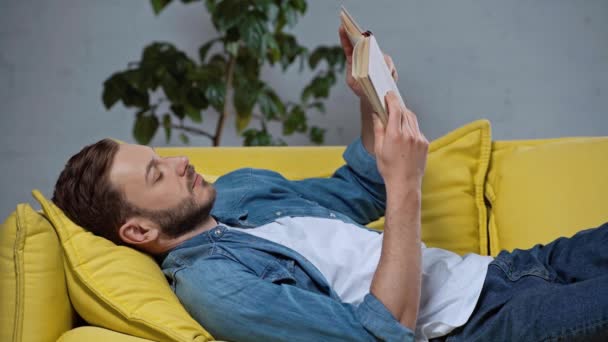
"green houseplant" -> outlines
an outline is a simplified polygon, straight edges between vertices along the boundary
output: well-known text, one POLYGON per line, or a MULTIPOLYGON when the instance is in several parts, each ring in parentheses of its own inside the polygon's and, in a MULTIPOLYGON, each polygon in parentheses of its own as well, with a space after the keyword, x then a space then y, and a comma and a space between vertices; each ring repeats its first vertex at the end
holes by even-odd
MULTIPOLYGON (((133 134, 138 143, 147 144, 162 127, 168 142, 174 130, 180 131, 180 138, 185 143, 189 141, 187 133, 203 135, 211 139, 213 146, 219 146, 226 119, 234 108, 236 118, 236 129, 244 138, 244 145, 282 145, 286 143, 280 138, 272 136, 267 128, 268 123, 274 121, 281 123, 283 136, 295 133, 307 134, 313 143, 322 144, 325 129, 308 125, 307 113, 313 110, 325 112, 324 100, 329 96, 330 88, 336 83, 336 75, 344 69, 344 56, 340 46, 319 46, 311 50, 299 44, 295 36, 288 31, 307 10, 306 0, 205 0, 204 4, 210 15, 218 36, 199 47, 197 62, 168 42, 155 42, 144 48, 140 61, 129 63, 127 69, 112 74, 104 83, 102 99, 107 110, 119 102, 135 109, 133 134), (280 66, 284 71, 294 64, 299 64, 300 73, 307 67, 315 74, 302 90, 298 101, 284 101, 279 93, 261 78, 260 71, 265 64, 275 67, 280 66), (202 130, 201 124, 207 115, 219 115, 214 132, 202 130)), ((154 11, 157 15, 174 0, 150 0, 154 11)), ((197 0, 181 0, 182 3, 201 2, 197 0)))

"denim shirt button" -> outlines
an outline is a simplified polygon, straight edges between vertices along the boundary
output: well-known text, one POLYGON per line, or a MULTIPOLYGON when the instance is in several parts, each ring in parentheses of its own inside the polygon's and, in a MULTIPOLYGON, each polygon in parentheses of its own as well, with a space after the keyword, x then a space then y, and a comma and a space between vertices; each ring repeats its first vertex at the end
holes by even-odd
POLYGON ((215 235, 219 237, 222 233, 221 230, 217 229, 216 229, 214 233, 215 235))
POLYGON ((278 216, 279 216, 283 213, 280 211, 278 211, 275 213, 277 217, 278 216))
POLYGON ((335 218, 337 216, 333 213, 331 213, 328 215, 332 218, 335 218))

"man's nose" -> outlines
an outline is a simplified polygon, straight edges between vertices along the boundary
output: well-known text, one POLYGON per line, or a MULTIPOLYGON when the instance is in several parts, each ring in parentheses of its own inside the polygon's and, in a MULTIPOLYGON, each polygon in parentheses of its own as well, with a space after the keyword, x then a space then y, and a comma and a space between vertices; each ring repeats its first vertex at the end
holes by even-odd
POLYGON ((189 163, 189 159, 185 156, 178 156, 180 157, 175 157, 174 162, 175 160, 175 169, 179 177, 180 176, 184 176, 186 173, 189 163))

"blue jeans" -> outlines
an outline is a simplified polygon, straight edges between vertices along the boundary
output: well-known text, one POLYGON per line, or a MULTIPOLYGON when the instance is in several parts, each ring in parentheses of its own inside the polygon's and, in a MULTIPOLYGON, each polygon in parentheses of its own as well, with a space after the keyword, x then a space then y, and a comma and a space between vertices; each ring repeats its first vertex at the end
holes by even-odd
POLYGON ((560 238, 547 245, 538 245, 528 250, 503 251, 489 266, 488 272, 479 301, 469 321, 463 326, 452 332, 447 338, 449 342, 466 341, 608 341, 608 223, 597 228, 582 231, 570 238, 560 238))

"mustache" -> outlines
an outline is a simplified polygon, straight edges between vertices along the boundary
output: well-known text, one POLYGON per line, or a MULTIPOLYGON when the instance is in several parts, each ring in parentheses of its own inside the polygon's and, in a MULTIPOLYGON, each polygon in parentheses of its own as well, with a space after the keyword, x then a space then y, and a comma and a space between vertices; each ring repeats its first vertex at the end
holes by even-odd
POLYGON ((188 182, 190 186, 190 188, 192 188, 195 177, 195 169, 192 165, 188 165, 186 172, 187 172, 188 182))

